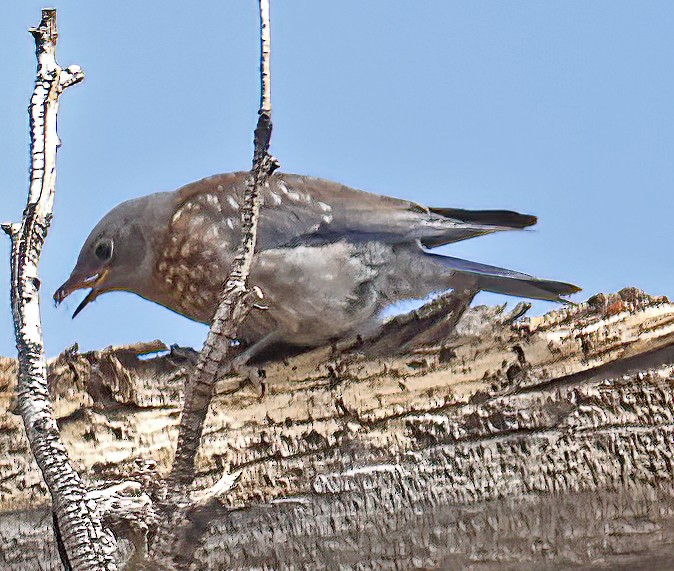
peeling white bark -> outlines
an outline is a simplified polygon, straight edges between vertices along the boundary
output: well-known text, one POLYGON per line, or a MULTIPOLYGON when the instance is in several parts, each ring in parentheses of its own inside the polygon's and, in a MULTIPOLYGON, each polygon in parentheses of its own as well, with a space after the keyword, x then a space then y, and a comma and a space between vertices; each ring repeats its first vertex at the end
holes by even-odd
POLYGON ((270 7, 269 0, 260 0, 259 4, 260 8, 260 45, 261 53, 260 66, 261 88, 260 113, 271 117, 271 78, 270 63, 271 45, 270 22, 270 7))
POLYGON ((28 199, 22 223, 2 226, 12 241, 12 307, 19 360, 18 409, 22 417, 30 446, 52 497, 53 508, 69 563, 74 570, 102 569, 112 570, 117 568, 111 554, 115 545, 114 538, 104 530, 99 519, 86 501, 85 489, 79 476, 70 464, 67 452, 61 440, 47 386, 47 373, 40 316, 38 262, 52 215, 56 172, 56 154, 59 143, 56 127, 59 97, 64 89, 81 81, 85 76, 77 65, 63 70, 57 63, 55 53, 57 39, 56 10, 44 9, 39 27, 30 30, 36 41, 37 77, 29 107, 31 140, 31 169, 28 199))

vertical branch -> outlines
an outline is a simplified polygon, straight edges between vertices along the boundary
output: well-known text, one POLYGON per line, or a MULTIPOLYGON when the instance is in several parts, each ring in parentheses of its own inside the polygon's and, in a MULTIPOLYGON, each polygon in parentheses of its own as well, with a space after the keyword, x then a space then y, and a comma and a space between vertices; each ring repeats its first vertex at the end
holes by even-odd
POLYGON ((260 46, 261 56, 260 61, 261 94, 260 103, 260 114, 266 114, 270 120, 271 114, 271 82, 270 59, 271 42, 270 27, 270 7, 269 0, 260 0, 260 46))
POLYGON ((230 355, 231 343, 237 336, 237 330, 252 308, 256 299, 256 293, 248 287, 248 277, 252 263, 256 239, 260 205, 260 191, 279 164, 268 152, 272 128, 271 117, 269 0, 260 0, 261 60, 260 68, 261 82, 261 93, 258 123, 254 135, 255 148, 252 169, 246 185, 241 213, 242 219, 242 232, 241 241, 203 348, 200 354, 194 373, 188 381, 185 392, 185 401, 181 418, 176 453, 169 481, 169 489, 181 489, 190 484, 194 477, 194 463, 218 372, 230 355))
POLYGON ((188 526, 187 513, 190 508, 188 489, 195 476, 195 461, 218 373, 230 356, 232 341, 236 340, 239 327, 261 294, 257 288, 249 289, 248 280, 255 249, 260 206, 260 191, 279 164, 268 152, 271 134, 270 43, 269 0, 259 0, 261 40, 261 92, 259 116, 254 135, 254 152, 252 169, 246 183, 242 208, 241 240, 228 278, 223 288, 219 304, 193 374, 187 381, 176 450, 172 469, 167 481, 167 499, 162 508, 167 522, 158 531, 152 546, 151 556, 155 565, 162 565, 170 569, 187 565, 193 545, 183 545, 180 530, 188 526))
POLYGON ((85 496, 86 491, 77 473, 70 464, 67 452, 61 440, 47 386, 47 372, 40 316, 38 263, 52 216, 56 173, 56 155, 59 144, 56 127, 59 97, 65 88, 83 80, 84 74, 77 65, 63 70, 56 62, 57 27, 55 9, 45 9, 38 27, 30 30, 36 42, 37 72, 35 86, 29 106, 31 141, 31 168, 29 192, 22 222, 2 226, 11 238, 12 250, 11 275, 11 300, 19 362, 18 387, 18 406, 32 451, 52 497, 53 507, 68 564, 75 570, 117 569, 111 553, 114 549, 114 539, 106 532, 85 496))

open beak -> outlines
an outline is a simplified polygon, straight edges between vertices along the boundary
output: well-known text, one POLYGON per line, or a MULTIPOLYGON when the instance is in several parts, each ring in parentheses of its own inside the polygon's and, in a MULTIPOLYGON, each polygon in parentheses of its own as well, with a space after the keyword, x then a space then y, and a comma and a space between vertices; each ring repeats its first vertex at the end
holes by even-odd
POLYGON ((72 318, 74 318, 91 302, 95 300, 98 295, 103 292, 102 287, 107 271, 103 271, 92 275, 81 277, 73 272, 68 280, 54 293, 53 298, 57 306, 67 297, 76 290, 90 288, 92 288, 73 313, 72 318))

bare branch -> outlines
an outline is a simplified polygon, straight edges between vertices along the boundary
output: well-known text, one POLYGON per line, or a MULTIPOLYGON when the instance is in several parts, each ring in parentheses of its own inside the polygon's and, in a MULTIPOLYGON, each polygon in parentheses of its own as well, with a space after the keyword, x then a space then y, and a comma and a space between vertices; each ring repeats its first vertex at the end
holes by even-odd
POLYGON ((64 70, 57 64, 55 55, 57 39, 56 14, 55 9, 45 9, 38 27, 30 30, 36 42, 37 76, 29 107, 31 138, 31 172, 28 199, 21 224, 2 225, 12 241, 12 307, 19 361, 18 390, 18 406, 32 451, 52 497, 54 512, 69 565, 75 570, 96 569, 112 570, 117 568, 111 554, 115 547, 114 539, 103 527, 98 516, 93 512, 86 500, 86 491, 77 473, 71 466, 66 449, 61 440, 47 386, 47 374, 40 318, 38 264, 42 248, 52 216, 56 173, 56 155, 59 144, 56 128, 56 121, 60 95, 65 88, 83 80, 84 74, 77 65, 64 70))
POLYGON ((171 567, 176 563, 175 530, 186 524, 186 512, 193 507, 187 489, 194 479, 195 471, 195 460, 216 382, 223 367, 231 358, 232 343, 237 337, 238 329, 261 296, 259 288, 250 288, 248 282, 256 243, 260 204, 260 191, 267 183, 269 177, 279 165, 268 152, 272 129, 271 115, 270 68, 270 37, 269 0, 260 0, 261 61, 260 66, 261 92, 258 122, 254 134, 254 149, 252 170, 246 185, 241 213, 242 221, 241 241, 203 348, 194 371, 186 383, 184 404, 179 427, 177 446, 171 473, 168 479, 168 497, 164 510, 172 523, 159 530, 153 549, 154 562, 171 567))
POLYGON ((255 145, 253 165, 244 196, 244 205, 242 209, 242 232, 241 241, 206 341, 200 355, 194 374, 187 383, 184 407, 180 425, 176 455, 169 483, 170 487, 184 487, 192 482, 194 475, 194 462, 215 382, 222 366, 230 356, 231 342, 236 339, 239 326, 249 313, 259 296, 247 283, 255 247, 260 205, 260 189, 266 184, 269 177, 278 166, 277 161, 268 152, 272 128, 271 118, 270 71, 269 61, 270 53, 269 0, 260 0, 261 50, 261 103, 258 122, 255 132, 255 145))
POLYGON ((260 114, 265 114, 271 117, 271 83, 270 60, 271 41, 270 30, 270 7, 269 0, 260 0, 260 34, 261 50, 260 67, 261 87, 260 114))

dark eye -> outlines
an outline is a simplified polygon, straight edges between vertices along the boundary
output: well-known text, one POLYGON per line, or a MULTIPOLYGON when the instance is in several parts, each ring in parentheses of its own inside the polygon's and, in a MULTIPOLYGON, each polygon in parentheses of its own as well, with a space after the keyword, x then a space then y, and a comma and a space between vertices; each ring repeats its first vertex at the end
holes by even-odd
POLYGON ((94 252, 97 258, 102 261, 107 261, 112 257, 113 249, 113 242, 109 240, 105 240, 98 243, 95 248, 94 252))

